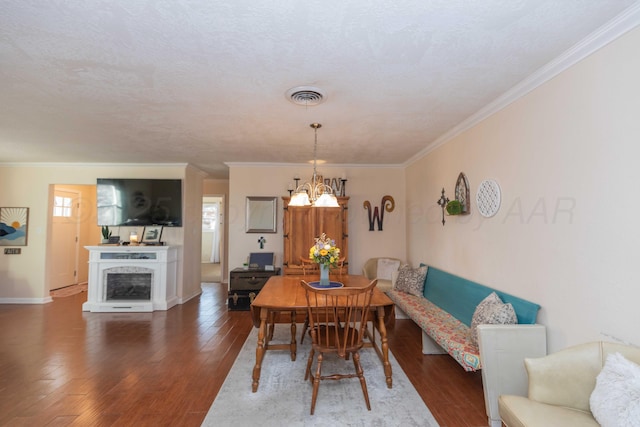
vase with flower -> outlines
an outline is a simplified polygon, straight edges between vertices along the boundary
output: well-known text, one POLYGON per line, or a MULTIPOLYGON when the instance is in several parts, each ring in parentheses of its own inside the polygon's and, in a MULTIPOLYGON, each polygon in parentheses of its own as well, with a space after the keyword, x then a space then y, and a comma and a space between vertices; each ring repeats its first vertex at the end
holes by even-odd
POLYGON ((309 250, 309 259, 318 264, 320 269, 320 279, 319 286, 324 287, 330 287, 329 272, 330 267, 337 267, 340 253, 340 249, 336 247, 335 240, 328 238, 324 232, 321 236, 315 239, 315 243, 309 250))

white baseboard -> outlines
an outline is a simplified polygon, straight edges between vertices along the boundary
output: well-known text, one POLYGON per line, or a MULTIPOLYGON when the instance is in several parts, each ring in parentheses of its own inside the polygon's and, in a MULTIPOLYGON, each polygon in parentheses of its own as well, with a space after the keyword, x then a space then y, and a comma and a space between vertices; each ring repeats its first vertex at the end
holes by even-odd
POLYGON ((54 300, 50 296, 42 298, 0 298, 0 304, 44 304, 52 302, 54 300))

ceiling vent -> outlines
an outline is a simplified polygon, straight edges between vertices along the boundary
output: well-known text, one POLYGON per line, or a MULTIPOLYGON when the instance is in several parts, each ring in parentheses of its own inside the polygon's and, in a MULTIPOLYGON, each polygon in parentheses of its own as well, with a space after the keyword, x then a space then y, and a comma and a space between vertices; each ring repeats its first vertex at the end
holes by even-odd
POLYGON ((295 87, 288 90, 285 95, 288 100, 293 103, 297 105, 308 106, 315 106, 325 101, 325 97, 319 88, 308 86, 298 86, 300 87, 295 87))

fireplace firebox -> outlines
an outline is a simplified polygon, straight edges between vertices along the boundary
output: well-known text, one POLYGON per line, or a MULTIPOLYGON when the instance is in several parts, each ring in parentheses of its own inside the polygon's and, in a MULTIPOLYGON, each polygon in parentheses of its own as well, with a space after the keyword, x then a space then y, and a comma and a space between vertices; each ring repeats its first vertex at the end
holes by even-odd
POLYGON ((115 300, 151 300, 151 293, 153 273, 107 273, 106 286, 106 301, 115 300))

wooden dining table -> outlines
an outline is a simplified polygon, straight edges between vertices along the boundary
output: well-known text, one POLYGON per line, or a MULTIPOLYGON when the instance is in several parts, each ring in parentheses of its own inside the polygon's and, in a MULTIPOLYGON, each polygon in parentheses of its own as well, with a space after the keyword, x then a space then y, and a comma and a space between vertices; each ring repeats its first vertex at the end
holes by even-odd
MULTIPOLYGON (((295 360, 297 351, 296 330, 296 313, 306 314, 307 308, 307 303, 305 291, 301 284, 301 279, 310 282, 319 280, 319 276, 308 276, 271 276, 251 304, 251 312, 254 326, 259 329, 256 353, 256 361, 253 371, 252 391, 256 393, 258 389, 263 358, 267 350, 290 350, 291 360, 295 360), (289 343, 271 343, 273 329, 277 323, 283 323, 286 318, 290 318, 291 339, 289 343), (280 316, 288 312, 291 316, 280 316)), ((381 361, 388 388, 392 388, 392 370, 389 360, 389 354, 387 338, 387 328, 395 319, 393 301, 383 292, 375 287, 370 304, 372 317, 373 329, 367 328, 367 335, 364 346, 374 348, 381 361), (376 330, 379 334, 379 345, 376 338, 376 330)), ((364 287, 371 283, 369 279, 359 275, 340 275, 330 279, 342 283, 346 287, 364 287)))

